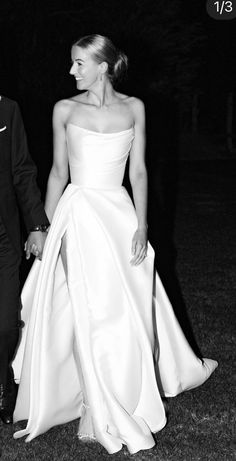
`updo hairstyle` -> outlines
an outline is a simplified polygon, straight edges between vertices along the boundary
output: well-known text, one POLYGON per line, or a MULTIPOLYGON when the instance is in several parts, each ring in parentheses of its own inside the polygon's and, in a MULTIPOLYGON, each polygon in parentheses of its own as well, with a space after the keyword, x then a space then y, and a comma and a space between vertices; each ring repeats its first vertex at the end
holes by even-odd
POLYGON ((123 79, 127 71, 128 67, 128 59, 126 55, 121 51, 116 48, 110 39, 104 36, 96 34, 93 34, 82 37, 73 44, 73 46, 77 46, 90 51, 93 58, 98 64, 105 62, 108 64, 108 68, 107 75, 111 82, 113 84, 117 83, 123 79))

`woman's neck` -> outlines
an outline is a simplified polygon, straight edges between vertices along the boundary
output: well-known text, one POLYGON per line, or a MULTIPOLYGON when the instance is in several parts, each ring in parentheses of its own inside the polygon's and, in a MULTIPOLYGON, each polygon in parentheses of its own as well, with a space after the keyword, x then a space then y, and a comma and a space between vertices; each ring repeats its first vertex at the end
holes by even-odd
POLYGON ((87 101, 98 108, 100 108, 108 106, 114 101, 115 95, 115 91, 110 81, 106 80, 107 81, 102 81, 95 87, 87 90, 86 97, 87 101))

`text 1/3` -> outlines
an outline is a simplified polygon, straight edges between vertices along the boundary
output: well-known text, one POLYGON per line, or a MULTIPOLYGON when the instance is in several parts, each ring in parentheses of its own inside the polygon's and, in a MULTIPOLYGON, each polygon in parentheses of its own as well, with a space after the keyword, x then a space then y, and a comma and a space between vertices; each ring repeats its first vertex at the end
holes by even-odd
POLYGON ((218 1, 214 2, 214 5, 216 5, 216 9, 217 13, 222 14, 224 13, 222 12, 231 13, 233 10, 233 6, 232 1, 226 0, 227 1, 223 0, 222 1, 218 1))
POLYGON ((218 20, 228 20, 232 19, 236 17, 236 0, 207 0, 206 7, 208 13, 211 18, 218 20))

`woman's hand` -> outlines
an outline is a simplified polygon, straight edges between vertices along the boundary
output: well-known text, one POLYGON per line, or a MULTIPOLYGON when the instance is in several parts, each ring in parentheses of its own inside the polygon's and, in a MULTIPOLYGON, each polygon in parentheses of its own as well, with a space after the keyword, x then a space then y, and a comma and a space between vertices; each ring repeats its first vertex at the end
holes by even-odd
POLYGON ((135 233, 132 240, 132 248, 131 250, 133 257, 130 262, 131 264, 136 266, 140 264, 144 260, 147 255, 147 229, 146 227, 144 228, 138 228, 135 233))
POLYGON ((47 236, 47 232, 35 231, 31 232, 30 233, 27 240, 25 244, 25 248, 24 249, 26 253, 26 259, 30 258, 31 253, 37 258, 40 260, 42 259, 42 255, 45 242, 47 236))

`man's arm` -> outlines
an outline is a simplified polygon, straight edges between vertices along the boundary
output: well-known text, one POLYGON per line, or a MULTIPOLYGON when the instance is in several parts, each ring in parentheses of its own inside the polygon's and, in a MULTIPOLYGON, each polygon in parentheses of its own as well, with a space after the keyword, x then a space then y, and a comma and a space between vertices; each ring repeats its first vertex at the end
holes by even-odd
MULTIPOLYGON (((63 101, 59 101, 54 107, 53 116, 53 135, 54 139, 53 146, 53 164, 48 178, 46 198, 45 203, 45 208, 51 221, 59 200, 68 181, 68 161, 66 141, 65 130, 65 118, 67 114, 67 102, 63 101)), ((29 236, 25 246, 26 258, 29 259, 31 252, 40 259, 42 255, 42 248, 35 241, 37 232, 32 232, 29 236)), ((43 238, 46 239, 46 233, 44 233, 43 238)))
POLYGON ((37 169, 29 153, 24 125, 18 105, 15 103, 14 111, 12 116, 11 135, 12 173, 14 187, 19 205, 22 213, 27 231, 29 232, 37 226, 40 225, 50 225, 41 200, 41 194, 36 181, 37 169))
POLYGON ((12 117, 11 134, 11 149, 12 171, 13 183, 18 203, 22 213, 27 231, 29 234, 25 247, 26 255, 26 259, 29 259, 31 253, 32 253, 41 260, 45 239, 45 233, 40 230, 36 230, 39 226, 48 227, 49 223, 41 199, 41 195, 36 181, 37 169, 29 153, 24 125, 18 105, 15 103, 12 117))

